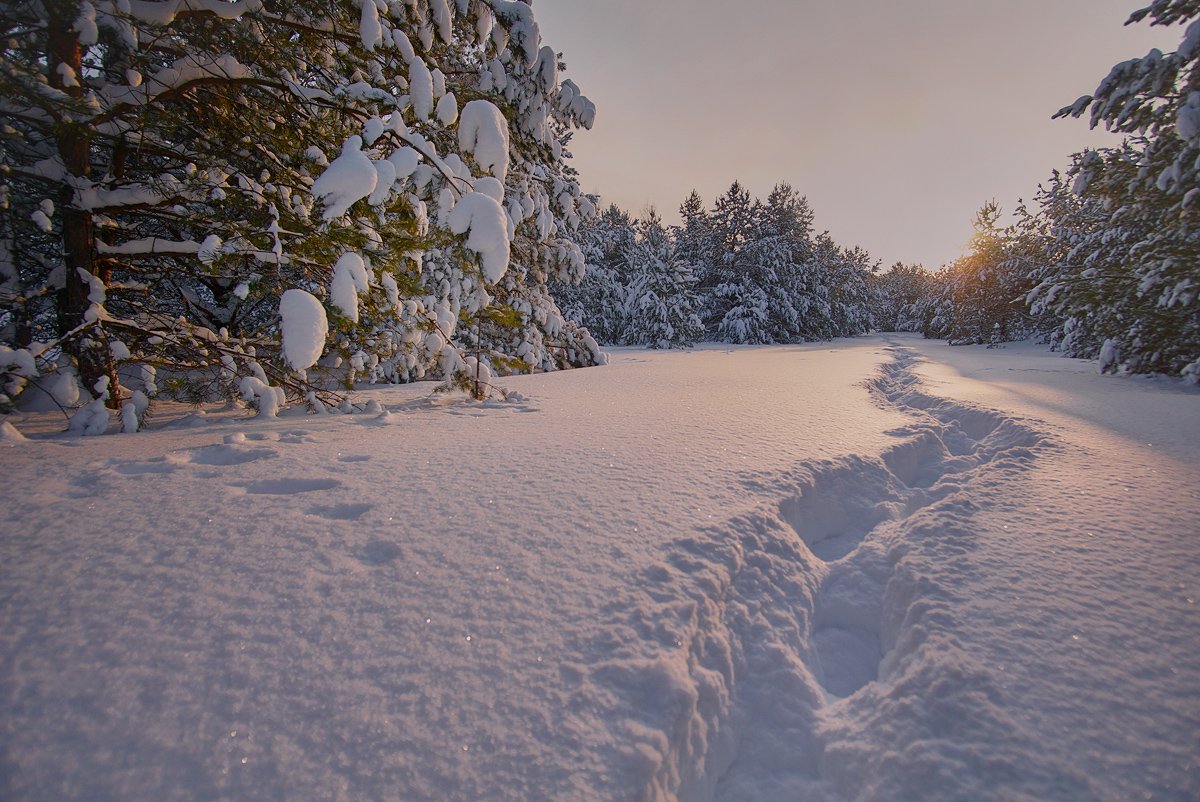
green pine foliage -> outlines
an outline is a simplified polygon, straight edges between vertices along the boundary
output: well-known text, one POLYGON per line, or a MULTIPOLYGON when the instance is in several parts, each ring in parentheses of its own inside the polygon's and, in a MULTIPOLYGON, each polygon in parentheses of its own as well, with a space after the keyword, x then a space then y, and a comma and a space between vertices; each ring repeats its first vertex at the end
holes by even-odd
POLYGON ((945 337, 953 344, 996 344, 1027 338, 1034 329, 1024 299, 1032 284, 1029 275, 1030 265, 1039 263, 1037 251, 1030 253, 1024 249, 1038 244, 1021 235, 1019 226, 1002 227, 999 222, 1002 213, 998 203, 992 201, 985 204, 977 214, 969 253, 949 265, 942 282, 943 302, 941 311, 930 320, 942 329, 935 336, 945 337))
POLYGON ((1038 285, 1030 295, 1034 310, 1052 316, 1055 344, 1071 355, 1101 358, 1102 368, 1181 375, 1193 382, 1200 380, 1200 196, 1200 3, 1195 0, 1159 0, 1131 14, 1130 23, 1148 20, 1153 25, 1187 25, 1177 51, 1165 54, 1157 50, 1115 66, 1094 92, 1059 112, 1059 116, 1089 116, 1090 124, 1129 135, 1122 147, 1077 153, 1068 172, 1071 187, 1058 179, 1043 191, 1043 212, 1057 253, 1037 275, 1038 285))
POLYGON ((399 381, 458 375, 476 358, 502 372, 593 365, 603 358, 590 335, 562 316, 548 290, 549 281, 577 282, 584 271, 575 230, 593 211, 566 162, 571 129, 590 126, 595 110, 572 82, 560 80, 560 58, 541 41, 529 6, 500 0, 408 0, 402 3, 245 0, 146 4, 22 0, 5 4, 0 84, 5 120, 0 139, 0 358, 8 403, 30 383, 78 374, 86 397, 121 409, 125 428, 132 428, 157 389, 181 388, 193 397, 238 396, 272 408, 281 397, 313 399, 358 380, 399 381), (279 299, 289 290, 302 291, 324 309, 328 331, 315 366, 286 349, 279 299), (476 218, 452 210, 471 195, 492 227, 484 238, 476 218), (467 129, 458 123, 475 103, 467 129))

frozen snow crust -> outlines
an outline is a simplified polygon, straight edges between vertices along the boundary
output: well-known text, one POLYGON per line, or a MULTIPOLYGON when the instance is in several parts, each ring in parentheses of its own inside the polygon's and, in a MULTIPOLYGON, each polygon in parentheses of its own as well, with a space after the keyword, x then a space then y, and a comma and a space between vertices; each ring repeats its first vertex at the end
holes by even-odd
MULTIPOLYGON (((0 538, 0 799, 685 800, 1190 800, 1196 797, 1200 631, 1195 614, 1199 505, 1194 437, 1180 430, 1182 461, 1094 431, 1071 415, 1102 396, 1071 396, 1071 373, 1030 384, 957 375, 1042 377, 1045 362, 959 348, 908 339, 861 338, 825 345, 656 353, 616 350, 608 368, 505 379, 511 398, 478 405, 411 386, 365 391, 360 414, 247 419, 213 409, 128 437, 71 439, 37 433, 0 439, 6 517, 0 538), (1054 409, 1013 399, 1052 386, 1054 409)), ((1185 426, 1197 395, 1178 394, 1158 409, 1185 426)), ((1142 407, 1165 401, 1111 376, 1142 407)))

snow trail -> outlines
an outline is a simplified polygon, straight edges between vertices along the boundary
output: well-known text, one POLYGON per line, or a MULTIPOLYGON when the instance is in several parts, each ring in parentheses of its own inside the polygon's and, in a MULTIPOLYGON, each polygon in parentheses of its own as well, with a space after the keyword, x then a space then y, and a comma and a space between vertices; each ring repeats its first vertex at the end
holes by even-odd
MULTIPOLYGON (((903 798, 904 790, 871 788, 888 774, 864 766, 879 755, 859 743, 862 727, 908 725, 910 744, 949 737, 999 744, 1012 741, 1015 725, 1004 716, 988 676, 945 633, 953 629, 955 590, 928 567, 935 561, 956 563, 952 576, 967 571, 974 533, 970 522, 982 490, 998 476, 1022 473, 1041 451, 1056 447, 1036 422, 929 395, 911 368, 920 359, 911 350, 891 345, 892 358, 867 385, 878 404, 909 414, 913 423, 889 432, 898 442, 878 454, 802 463, 786 476, 747 476, 745 487, 765 499, 755 511, 665 546, 663 561, 641 573, 637 603, 611 603, 593 653, 603 654, 580 685, 580 708, 624 705, 631 747, 627 769, 640 779, 644 799, 727 800, 774 798, 839 799, 903 798), (664 647, 654 660, 620 645, 650 641, 664 647)), ((1076 797, 1085 783, 1055 765, 1033 766, 1000 749, 964 750, 949 798, 960 798, 966 787, 1057 787, 1076 797)))

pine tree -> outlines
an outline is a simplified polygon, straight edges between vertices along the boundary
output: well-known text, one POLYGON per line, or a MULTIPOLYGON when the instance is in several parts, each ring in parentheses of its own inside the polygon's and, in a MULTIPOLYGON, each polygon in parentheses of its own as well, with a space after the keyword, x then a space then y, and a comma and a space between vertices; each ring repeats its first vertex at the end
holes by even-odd
POLYGON ((673 231, 677 255, 690 269, 700 285, 705 285, 707 271, 712 258, 712 241, 711 222, 702 200, 694 189, 681 205, 679 210, 682 224, 673 231))
POLYGON ((704 330, 696 311, 698 299, 695 290, 695 280, 688 265, 677 256, 676 247, 659 217, 652 209, 646 219, 638 222, 638 240, 626 248, 624 261, 629 271, 629 281, 625 289, 626 330, 621 339, 624 344, 663 348, 691 347, 703 336, 704 330))
POLYGON ((719 339, 729 342, 761 341, 758 337, 766 331, 766 299, 746 273, 743 250, 751 235, 754 211, 749 193, 736 180, 726 193, 717 199, 709 219, 709 236, 706 244, 707 266, 700 289, 704 300, 701 313, 706 330, 719 339))
POLYGON ((182 4, 57 2, 7 4, 2 87, 10 123, 0 135, 4 171, 1 266, 4 340, 38 361, 32 370, 1 354, 11 389, 66 360, 77 366, 86 387, 112 406, 123 399, 140 410, 156 386, 153 376, 263 400, 316 389, 307 371, 325 350, 322 372, 336 368, 345 383, 358 378, 405 380, 438 373, 462 379, 481 358, 493 369, 546 369, 594 363, 602 358, 593 339, 563 318, 546 289, 549 280, 578 281, 584 262, 571 237, 590 210, 565 162, 571 127, 589 126, 595 110, 570 81, 559 82, 560 58, 541 42, 530 8, 522 3, 430 0, 388 4, 347 0, 338 3, 192 0, 182 4), (290 289, 310 296, 330 334, 314 347, 289 347, 278 300, 290 289), (126 393, 117 384, 118 362, 141 371, 140 389, 126 393))
MULTIPOLYGON (((1101 209, 1108 218, 1099 230, 1087 226, 1064 238, 1075 240, 1065 262, 1043 280, 1036 299, 1042 307, 1052 306, 1065 321, 1059 335, 1078 353, 1104 352, 1105 368, 1120 362, 1131 372, 1162 371, 1200 380, 1200 240, 1200 3, 1195 0, 1158 0, 1130 15, 1129 24, 1149 19, 1151 25, 1188 25, 1177 51, 1165 54, 1157 50, 1115 66, 1092 95, 1082 97, 1056 115, 1079 117, 1088 112, 1090 124, 1130 135, 1124 147, 1087 152, 1076 156, 1070 171, 1074 191, 1088 215, 1101 209)), ((1054 220, 1060 230, 1069 217, 1054 220)), ((1057 215, 1064 205, 1057 203, 1051 213, 1057 215)))
POLYGON ((630 276, 627 255, 636 241, 637 233, 635 222, 628 213, 611 204, 604 211, 585 222, 581 227, 578 235, 586 266, 586 272, 581 282, 576 286, 560 283, 554 284, 554 293, 567 317, 583 326, 601 343, 609 345, 623 344, 627 322, 625 295, 630 276))
POLYGON ((748 261, 753 279, 764 292, 768 306, 768 331, 765 341, 783 343, 803 341, 804 329, 814 310, 811 285, 814 278, 811 236, 813 216, 806 199, 798 195, 789 184, 777 184, 765 203, 758 205, 752 242, 748 247, 748 261))
POLYGON ((994 200, 983 206, 977 214, 969 254, 955 261, 950 267, 948 290, 953 311, 948 336, 952 344, 996 344, 1024 338, 1032 331, 1024 300, 1031 287, 1029 275, 1031 257, 1036 264, 1037 256, 1021 253, 1021 246, 1030 244, 1019 239, 1016 229, 1000 226, 1001 208, 994 200))
POLYGON ((885 273, 872 273, 867 278, 873 327, 884 332, 920 332, 922 326, 919 310, 933 295, 937 288, 932 275, 919 265, 897 262, 885 273))
POLYGON ((639 223, 613 206, 582 231, 582 241, 588 264, 587 276, 578 288, 555 288, 562 305, 607 343, 679 346, 702 338, 738 344, 788 343, 860 334, 871 326, 871 295, 866 281, 874 266, 864 250, 840 248, 827 234, 812 235, 813 214, 806 199, 786 184, 775 185, 765 203, 754 198, 736 181, 707 211, 694 190, 679 208, 683 223, 667 233, 654 213, 639 223), (694 330, 693 315, 699 319, 701 328, 694 330))

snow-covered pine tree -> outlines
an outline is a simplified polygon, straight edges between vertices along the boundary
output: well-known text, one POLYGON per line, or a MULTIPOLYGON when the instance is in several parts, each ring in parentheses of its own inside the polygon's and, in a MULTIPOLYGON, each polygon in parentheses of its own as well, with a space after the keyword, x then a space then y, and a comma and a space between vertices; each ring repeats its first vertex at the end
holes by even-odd
POLYGON ((936 290, 932 275, 919 265, 897 262, 885 273, 871 273, 867 278, 873 327, 884 332, 921 332, 921 323, 918 310, 921 304, 932 296, 936 290))
POLYGON ((782 343, 803 341, 806 322, 819 305, 813 302, 813 251, 811 239, 813 215, 806 199, 795 192, 790 185, 783 183, 775 186, 764 204, 755 204, 756 216, 751 242, 747 247, 747 261, 754 279, 766 296, 768 313, 768 341, 782 343))
POLYGON ((554 294, 566 316, 584 327, 600 342, 607 345, 623 344, 628 320, 625 304, 626 290, 631 276, 626 257, 636 242, 637 232, 635 221, 624 211, 612 204, 581 225, 578 234, 586 265, 586 271, 582 281, 576 285, 560 282, 552 283, 554 294))
POLYGON ((834 336, 841 337, 854 336, 865 333, 871 329, 870 300, 867 278, 872 270, 878 267, 865 250, 857 247, 839 248, 837 258, 828 268, 829 283, 830 315, 834 336))
MULTIPOLYGON (((1104 356, 1103 370, 1115 370, 1122 364, 1132 370, 1148 356, 1158 359, 1163 356, 1161 348, 1148 355, 1140 352, 1142 345, 1173 334, 1181 338, 1167 343, 1168 352, 1181 346, 1189 354, 1185 320, 1171 306, 1162 304, 1157 294, 1143 291, 1143 274, 1131 268, 1132 254, 1157 235, 1147 221, 1136 216, 1115 218, 1104 195, 1073 192, 1069 181, 1056 177, 1038 193, 1052 256, 1033 275, 1036 285, 1028 296, 1031 308, 1049 334, 1051 346, 1069 356, 1092 359, 1104 356)), ((1141 153, 1131 145, 1094 153, 1096 158, 1104 158, 1110 176, 1123 171, 1132 183, 1140 169, 1141 153)), ((1154 369, 1143 364, 1141 370, 1154 369)))
POLYGON ((690 347, 704 335, 703 327, 696 312, 697 302, 694 278, 688 265, 677 256, 675 245, 660 218, 652 209, 647 217, 637 223, 638 235, 636 242, 626 248, 624 260, 630 278, 624 289, 625 329, 622 338, 623 344, 663 348, 690 347))
POLYGON ((806 200, 785 183, 775 186, 765 203, 755 199, 736 181, 707 212, 694 190, 679 208, 683 223, 667 233, 654 213, 637 225, 641 233, 634 237, 634 220, 613 206, 583 230, 583 246, 588 262, 588 275, 578 289, 555 289, 563 307, 609 344, 651 344, 660 338, 646 335, 644 309, 638 312, 653 273, 657 328, 662 314, 667 314, 676 335, 694 311, 703 324, 703 332, 687 335, 681 342, 705 339, 744 344, 786 343, 859 334, 870 328, 870 297, 866 281, 873 264, 864 250, 840 248, 826 233, 812 237, 813 214, 806 200), (676 300, 662 308, 656 305, 673 292, 676 300))
POLYGON ((755 211, 749 192, 736 180, 723 195, 717 198, 709 218, 707 268, 703 273, 701 317, 710 336, 723 341, 736 343, 769 341, 767 331, 767 299, 748 274, 743 252, 752 235, 755 211))
MULTIPOLYGON (((1093 328, 1102 322, 1107 315, 1117 311, 1117 307, 1101 300, 1111 292, 1095 293, 1105 282, 1096 280, 1100 271, 1080 275, 1096 268, 1075 258, 1073 254, 1076 245, 1086 243, 1107 226, 1108 216, 1097 199, 1084 201, 1071 190, 1070 182, 1056 170, 1047 184, 1040 185, 1036 198, 1040 209, 1029 226, 1042 232, 1043 249, 1047 255, 1043 263, 1029 273, 1033 287, 1025 298, 1032 316, 1053 350, 1078 358, 1096 358, 1103 340, 1093 328)), ((1125 277, 1124 271, 1104 271, 1110 279, 1125 277)), ((1088 261, 1097 262, 1095 253, 1088 261)))
POLYGON ((1031 327, 1024 297, 1031 287, 1029 273, 1032 265, 1037 263, 1039 255, 1023 253, 1020 248, 1034 244, 1017 237, 1017 229, 1000 225, 1001 207, 994 201, 988 201, 977 214, 969 253, 957 260, 950 266, 948 291, 953 311, 948 336, 952 343, 993 344, 1024 338, 1030 333, 1031 327))
POLYGON ((1082 97, 1056 116, 1088 116, 1091 125, 1131 135, 1122 148, 1086 152, 1076 157, 1070 171, 1074 191, 1089 211, 1101 208, 1109 218, 1100 230, 1081 231, 1058 275, 1045 275, 1034 301, 1052 305, 1065 321, 1059 335, 1079 353, 1103 352, 1106 361, 1136 372, 1162 371, 1200 381, 1200 224, 1200 3, 1195 0, 1158 0, 1132 13, 1129 24, 1149 20, 1152 25, 1187 25, 1177 51, 1165 54, 1157 50, 1115 66, 1092 95, 1082 97), (1101 311, 1103 304, 1112 307, 1111 314, 1101 311))
POLYGON ((689 267, 699 287, 706 286, 707 275, 712 259, 712 240, 711 221, 699 195, 694 189, 679 207, 682 224, 671 229, 676 248, 676 256, 689 267))
POLYGON ((113 405, 121 394, 136 407, 154 390, 153 369, 238 390, 271 408, 281 393, 270 384, 303 391, 306 371, 327 347, 349 368, 344 377, 415 378, 428 370, 465 375, 470 359, 462 345, 486 346, 457 335, 460 317, 499 360, 516 356, 521 366, 549 367, 592 363, 599 358, 595 341, 563 320, 545 288, 550 273, 571 279, 583 268, 579 252, 566 237, 589 210, 563 160, 570 126, 590 125, 594 109, 571 82, 559 82, 559 60, 540 38, 528 5, 507 0, 412 0, 406 3, 165 0, 163 2, 9 2, 5 16, 4 72, 0 74, 7 124, 2 132, 5 340, 26 356, 1 356, 9 377, 26 378, 68 358, 78 369, 86 387, 113 405), (123 395, 117 383, 117 362, 141 369, 141 391, 123 395), (280 329, 280 298, 294 293, 280 329), (481 319, 482 310, 502 304, 506 312, 481 319))
POLYGON ((918 325, 918 329, 926 338, 939 339, 950 339, 954 317, 953 292, 954 275, 951 265, 944 265, 931 276, 933 286, 929 294, 917 302, 913 312, 918 325))

